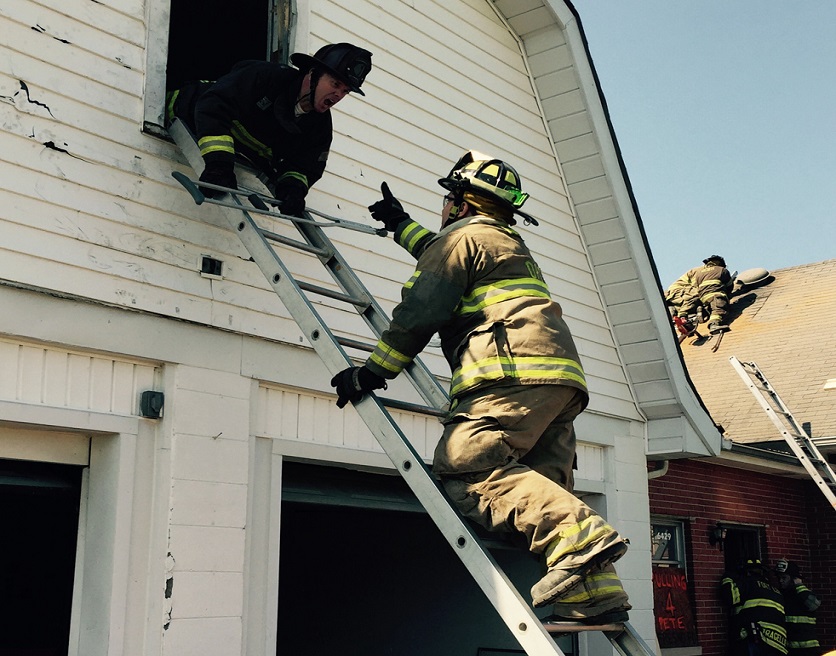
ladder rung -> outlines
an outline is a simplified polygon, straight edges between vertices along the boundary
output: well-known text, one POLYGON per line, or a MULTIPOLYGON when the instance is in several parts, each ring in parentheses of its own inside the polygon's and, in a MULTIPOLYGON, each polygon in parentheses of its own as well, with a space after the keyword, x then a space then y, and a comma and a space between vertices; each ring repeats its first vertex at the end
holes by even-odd
POLYGON ((341 345, 347 347, 366 352, 373 352, 375 345, 344 337, 335 336, 336 341, 341 345))
POLYGON ((377 395, 382 404, 389 408, 440 417, 446 416, 446 412, 432 407, 384 397, 377 395))
POLYGON ((591 631, 612 632, 620 632, 624 630, 624 624, 620 623, 597 624, 595 625, 567 621, 565 622, 544 622, 545 629, 552 635, 563 635, 573 633, 579 633, 591 631))
POLYGON ((299 288, 312 293, 318 294, 325 297, 345 302, 362 309, 368 308, 370 304, 368 299, 353 297, 349 295, 316 285, 297 281, 299 288))
POLYGON ((285 237, 276 233, 260 228, 261 234, 269 241, 275 242, 287 246, 322 257, 328 257, 332 254, 324 249, 316 247, 300 241, 285 237))

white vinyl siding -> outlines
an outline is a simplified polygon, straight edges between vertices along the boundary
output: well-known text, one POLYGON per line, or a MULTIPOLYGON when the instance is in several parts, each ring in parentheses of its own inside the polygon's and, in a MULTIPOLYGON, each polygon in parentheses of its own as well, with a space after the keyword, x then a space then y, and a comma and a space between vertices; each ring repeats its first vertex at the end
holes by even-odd
MULTIPOLYGON (((0 73, 0 94, 10 100, 0 106, 7 129, 0 161, 5 201, 0 212, 6 236, 0 260, 0 276, 18 283, 294 344, 306 341, 214 207, 196 207, 169 175, 180 156, 171 145, 141 133, 143 61, 140 5, 115 11, 104 5, 99 12, 72 2, 61 13, 30 0, 22 0, 0 17, 22 63, 0 73), (198 273, 204 254, 223 261, 223 280, 209 280, 198 273), (34 47, 46 57, 25 56, 34 47), (27 85, 32 103, 19 86, 27 85)), ((410 4, 363 1, 345 5, 328 2, 309 2, 308 51, 333 41, 352 41, 372 49, 374 67, 365 84, 366 97, 350 96, 334 110, 335 138, 328 170, 309 197, 311 207, 351 220, 371 222, 366 206, 379 197, 379 184, 385 179, 417 220, 436 228, 442 190, 436 183, 466 149, 473 148, 507 159, 519 170, 531 198, 525 208, 540 220, 540 228, 520 227, 566 314, 581 351, 593 394, 591 408, 617 414, 635 413, 606 319, 519 45, 485 1, 410 4)), ((388 312, 394 305, 414 263, 390 240, 333 230, 330 234, 388 312)), ((366 333, 362 324, 332 301, 323 301, 322 313, 328 323, 344 334, 366 333)), ((327 275, 311 257, 289 252, 284 258, 299 279, 321 283, 327 275)), ((450 374, 438 352, 429 352, 426 363, 443 378, 450 374)), ((276 232, 292 235, 294 230, 278 225, 276 232)))

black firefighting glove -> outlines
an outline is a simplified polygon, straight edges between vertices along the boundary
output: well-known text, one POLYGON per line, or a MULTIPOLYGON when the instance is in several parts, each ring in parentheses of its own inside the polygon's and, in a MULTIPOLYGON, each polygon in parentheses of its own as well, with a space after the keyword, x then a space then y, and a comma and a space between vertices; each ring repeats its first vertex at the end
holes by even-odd
POLYGON ((403 221, 410 219, 409 214, 405 212, 400 202, 394 197, 389 188, 387 182, 382 182, 381 187, 383 199, 372 204, 368 208, 371 213, 372 218, 383 223, 387 231, 394 232, 399 224, 403 221))
MULTIPOLYGON (((213 160, 206 163, 203 171, 198 181, 225 187, 233 189, 237 189, 237 180, 234 171, 234 162, 213 160)), ((220 198, 225 192, 201 187, 201 190, 207 198, 220 198)))
POLYGON ((331 379, 330 383, 336 390, 338 397, 337 403, 338 408, 343 408, 350 402, 359 402, 367 392, 377 389, 387 389, 386 379, 375 374, 365 366, 348 368, 340 372, 331 379))
POLYGON ((275 199, 279 201, 279 209, 281 213, 292 216, 303 217, 306 205, 305 198, 308 191, 307 185, 297 178, 291 177, 287 177, 275 183, 272 190, 275 199))

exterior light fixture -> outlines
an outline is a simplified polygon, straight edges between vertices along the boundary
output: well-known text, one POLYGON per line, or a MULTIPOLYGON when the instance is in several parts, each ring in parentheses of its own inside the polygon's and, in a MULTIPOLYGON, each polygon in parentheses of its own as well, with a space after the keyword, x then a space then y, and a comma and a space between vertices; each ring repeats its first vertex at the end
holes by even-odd
POLYGON ((709 530, 709 542, 711 546, 717 546, 720 551, 723 551, 723 546, 727 533, 727 529, 718 523, 709 530))

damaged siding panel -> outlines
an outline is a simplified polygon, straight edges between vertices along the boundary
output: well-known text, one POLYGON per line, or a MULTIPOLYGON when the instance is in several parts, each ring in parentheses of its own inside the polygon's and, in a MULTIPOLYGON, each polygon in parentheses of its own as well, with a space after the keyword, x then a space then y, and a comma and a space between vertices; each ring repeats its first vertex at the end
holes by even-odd
POLYGON ((18 0, 14 3, 5 3, 9 6, 14 6, 14 10, 0 8, 0 13, 46 37, 52 38, 60 44, 83 50, 131 69, 141 69, 143 59, 141 51, 145 36, 145 26, 142 17, 144 10, 139 4, 132 9, 125 3, 120 3, 119 11, 112 11, 100 2, 92 3, 79 0, 69 0, 60 3, 40 2, 36 0, 18 0))
POLYGON ((92 2, 84 0, 64 0, 56 5, 48 0, 19 0, 20 4, 26 3, 35 7, 37 11, 52 10, 63 16, 70 17, 80 24, 100 28, 101 32, 106 33, 133 45, 141 46, 144 42, 144 22, 145 2, 141 0, 96 0, 92 2))
MULTIPOLYGON (((33 60, 26 56, 35 51, 38 55, 37 60, 48 63, 52 70, 52 79, 33 80, 33 84, 37 83, 46 88, 50 88, 70 97, 84 98, 85 82, 103 86, 140 98, 142 91, 142 72, 139 66, 143 52, 137 47, 126 48, 113 57, 103 57, 94 49, 88 49, 54 38, 38 29, 36 24, 25 24, 4 15, 0 20, 4 47, 13 53, 17 53, 13 74, 24 78, 33 60), (116 57, 137 63, 136 70, 131 70, 133 65, 118 61, 116 57)), ((90 46, 97 46, 98 36, 91 36, 90 46)), ((20 0, 20 8, 32 6, 26 0, 20 0)), ((7 6, 18 8, 18 3, 3 3, 7 6)), ((102 35, 102 39, 106 42, 112 37, 102 35)))

